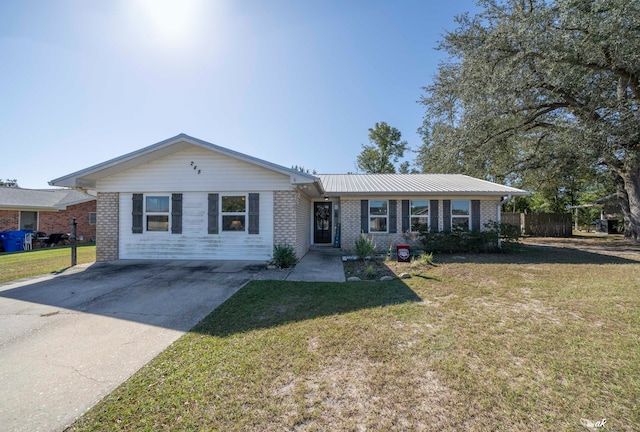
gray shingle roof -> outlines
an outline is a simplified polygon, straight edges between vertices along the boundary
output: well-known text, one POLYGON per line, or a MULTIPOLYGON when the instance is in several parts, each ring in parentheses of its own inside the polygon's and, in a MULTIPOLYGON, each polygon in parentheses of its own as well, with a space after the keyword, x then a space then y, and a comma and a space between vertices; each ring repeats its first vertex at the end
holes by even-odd
POLYGON ((319 176, 327 194, 389 194, 393 195, 406 194, 436 194, 459 195, 527 195, 527 191, 459 174, 320 174, 319 176))
POLYGON ((64 210, 67 206, 89 201, 96 199, 89 195, 79 191, 70 189, 27 189, 11 187, 0 187, 0 209, 13 209, 56 210, 64 210))

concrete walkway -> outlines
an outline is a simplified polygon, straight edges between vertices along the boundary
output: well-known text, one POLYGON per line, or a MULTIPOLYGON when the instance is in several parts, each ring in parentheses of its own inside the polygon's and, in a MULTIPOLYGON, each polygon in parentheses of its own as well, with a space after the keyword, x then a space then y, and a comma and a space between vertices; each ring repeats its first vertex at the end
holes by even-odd
POLYGON ((330 247, 312 247, 293 269, 271 269, 262 270, 253 280, 280 280, 295 281, 318 282, 346 282, 342 260, 342 250, 330 247))

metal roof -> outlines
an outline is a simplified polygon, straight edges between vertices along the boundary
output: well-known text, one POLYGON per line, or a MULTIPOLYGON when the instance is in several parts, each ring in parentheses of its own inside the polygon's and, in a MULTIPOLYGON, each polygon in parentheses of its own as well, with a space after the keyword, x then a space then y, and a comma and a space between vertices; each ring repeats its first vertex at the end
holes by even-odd
POLYGON ((29 210, 48 210, 52 211, 63 210, 68 206, 94 200, 94 197, 80 191, 68 189, 26 189, 14 187, 0 187, 0 209, 29 210))
POLYGON ((327 194, 389 194, 393 195, 408 194, 436 194, 459 195, 528 195, 527 191, 459 174, 320 174, 319 176, 327 194))

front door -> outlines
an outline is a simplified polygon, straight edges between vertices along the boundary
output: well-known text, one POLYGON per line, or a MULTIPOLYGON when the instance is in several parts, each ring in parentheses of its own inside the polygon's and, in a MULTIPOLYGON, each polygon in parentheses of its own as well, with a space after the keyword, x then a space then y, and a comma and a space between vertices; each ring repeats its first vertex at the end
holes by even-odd
POLYGON ((326 244, 331 243, 331 236, 332 223, 331 206, 331 202, 314 202, 314 244, 326 244))

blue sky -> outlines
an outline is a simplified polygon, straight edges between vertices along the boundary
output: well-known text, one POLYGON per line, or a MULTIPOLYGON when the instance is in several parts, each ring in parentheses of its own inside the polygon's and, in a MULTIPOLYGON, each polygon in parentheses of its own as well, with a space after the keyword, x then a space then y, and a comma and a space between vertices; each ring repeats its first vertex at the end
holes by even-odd
POLYGON ((355 159, 368 139, 368 129, 383 121, 399 129, 413 149, 422 144, 417 133, 425 111, 417 102, 422 94, 421 87, 429 84, 444 54, 434 49, 445 30, 455 29, 454 15, 477 10, 472 0, 427 1, 306 1, 109 0, 0 0, 0 140, 1 156, 0 179, 16 178, 22 188, 45 188, 50 180, 183 133, 288 167, 295 164, 324 173, 355 172, 355 159))

